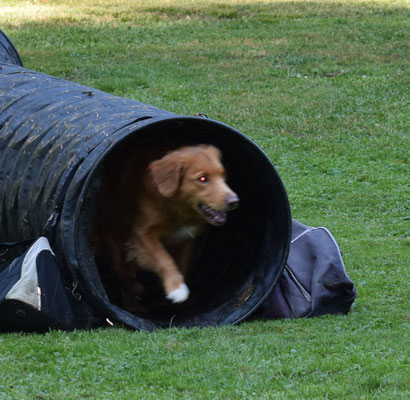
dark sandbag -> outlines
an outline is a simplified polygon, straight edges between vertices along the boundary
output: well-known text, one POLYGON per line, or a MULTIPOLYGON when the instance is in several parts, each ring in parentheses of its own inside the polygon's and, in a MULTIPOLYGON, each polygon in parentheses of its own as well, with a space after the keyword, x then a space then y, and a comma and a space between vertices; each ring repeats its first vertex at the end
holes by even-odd
POLYGON ((335 239, 328 229, 324 227, 309 227, 294 219, 292 225, 292 239, 288 259, 281 277, 274 289, 254 316, 265 318, 298 318, 313 317, 328 314, 347 314, 350 310, 352 304, 356 297, 356 289, 346 270, 340 250, 335 239))

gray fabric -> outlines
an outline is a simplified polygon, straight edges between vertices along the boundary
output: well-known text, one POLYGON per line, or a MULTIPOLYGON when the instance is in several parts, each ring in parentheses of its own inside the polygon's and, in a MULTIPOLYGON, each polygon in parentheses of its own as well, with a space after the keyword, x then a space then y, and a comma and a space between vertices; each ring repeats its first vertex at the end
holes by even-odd
POLYGON ((258 316, 266 318, 292 318, 311 317, 326 314, 348 313, 356 295, 356 290, 353 283, 347 274, 339 248, 334 238, 326 227, 311 228, 293 219, 292 226, 292 237, 289 255, 284 271, 276 287, 258 312, 258 316))

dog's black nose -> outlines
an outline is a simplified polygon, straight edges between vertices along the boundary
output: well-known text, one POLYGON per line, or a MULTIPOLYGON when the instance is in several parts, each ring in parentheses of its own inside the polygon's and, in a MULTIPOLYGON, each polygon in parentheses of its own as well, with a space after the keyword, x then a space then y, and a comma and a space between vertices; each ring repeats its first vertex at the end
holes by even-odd
POLYGON ((226 202, 227 210, 233 210, 237 208, 238 208, 240 201, 239 202, 239 197, 235 194, 233 194, 228 197, 225 202, 226 202))

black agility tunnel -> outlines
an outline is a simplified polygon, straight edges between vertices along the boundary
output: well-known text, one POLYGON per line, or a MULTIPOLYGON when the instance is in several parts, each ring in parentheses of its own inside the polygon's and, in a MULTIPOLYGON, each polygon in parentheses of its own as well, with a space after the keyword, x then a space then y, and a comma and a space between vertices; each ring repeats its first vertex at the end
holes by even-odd
MULTIPOLYGON (((18 241, 40 236, 46 222, 56 207, 59 197, 64 194, 61 215, 51 244, 64 270, 68 271, 73 281, 78 281, 80 291, 94 306, 110 319, 135 329, 151 330, 158 327, 179 326, 185 327, 230 324, 235 324, 245 319, 259 307, 270 293, 279 279, 289 251, 291 220, 288 199, 279 175, 267 157, 251 140, 236 130, 220 122, 201 117, 181 116, 132 100, 118 97, 87 87, 26 69, 0 57, 0 241, 18 241), (107 158, 133 146, 137 147, 142 144, 185 145, 201 143, 212 144, 221 149, 228 174, 229 184, 241 199, 240 207, 229 215, 226 225, 216 228, 210 227, 195 251, 191 275, 187 283, 191 292, 190 298, 182 304, 172 304, 166 301, 163 295, 140 300, 145 311, 143 316, 133 315, 122 309, 102 277, 88 242, 95 204, 107 158)), ((9 251, 8 256, 17 256, 9 251)))
POLYGON ((10 63, 16 65, 23 66, 21 59, 17 51, 14 46, 10 40, 2 30, 0 30, 0 62, 10 63))

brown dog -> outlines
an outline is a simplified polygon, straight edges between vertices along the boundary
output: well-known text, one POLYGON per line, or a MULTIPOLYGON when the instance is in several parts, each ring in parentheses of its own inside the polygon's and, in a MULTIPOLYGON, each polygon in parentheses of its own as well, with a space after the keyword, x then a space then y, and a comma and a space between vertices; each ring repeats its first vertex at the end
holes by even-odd
POLYGON ((138 155, 117 157, 107 164, 97 206, 96 215, 90 242, 95 246, 105 248, 114 271, 120 282, 124 308, 133 311, 135 307, 138 284, 135 280, 136 268, 140 268, 154 272, 161 279, 167 299, 177 303, 185 301, 189 295, 189 290, 184 281, 186 275, 194 240, 203 230, 207 223, 217 226, 225 223, 228 211, 235 209, 239 204, 239 197, 226 185, 226 175, 221 160, 221 153, 216 147, 205 145, 197 145, 174 150, 159 158, 148 149, 139 150, 138 155))

